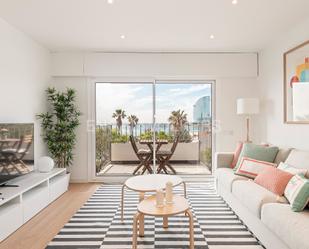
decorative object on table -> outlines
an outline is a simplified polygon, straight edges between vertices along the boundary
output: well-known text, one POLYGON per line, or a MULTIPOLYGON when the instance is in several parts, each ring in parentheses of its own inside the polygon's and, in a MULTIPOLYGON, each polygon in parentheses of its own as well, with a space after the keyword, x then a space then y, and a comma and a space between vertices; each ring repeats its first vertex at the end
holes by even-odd
POLYGON ((255 98, 239 98, 241 99, 237 99, 237 114, 240 115, 244 115, 246 118, 246 138, 245 142, 249 143, 251 142, 250 139, 249 135, 250 131, 250 116, 260 113, 259 112, 260 107, 259 109, 260 102, 259 104, 259 99, 255 98))
POLYGON ((165 187, 166 194, 165 196, 166 204, 172 204, 173 202, 173 183, 169 181, 166 184, 166 189, 165 187))
POLYGON ((309 97, 308 99, 309 91, 309 40, 296 47, 291 49, 284 54, 284 122, 288 124, 309 124, 309 97))
POLYGON ((162 189, 158 189, 156 192, 156 207, 160 208, 164 206, 164 193, 162 189))
POLYGON ((9 130, 5 128, 1 128, 0 131, 0 139, 4 139, 3 140, 7 139, 9 131, 9 130))
POLYGON ((37 163, 38 171, 44 173, 50 172, 54 167, 54 163, 53 159, 47 156, 46 156, 39 158, 37 163))
POLYGON ((72 165, 73 159, 73 150, 75 146, 76 142, 76 128, 80 125, 79 118, 81 114, 76 105, 76 90, 68 88, 65 92, 60 92, 53 88, 48 88, 46 91, 51 110, 50 112, 42 113, 36 116, 41 120, 41 126, 43 129, 43 138, 51 155, 55 162, 56 166, 63 168, 67 168, 72 165))

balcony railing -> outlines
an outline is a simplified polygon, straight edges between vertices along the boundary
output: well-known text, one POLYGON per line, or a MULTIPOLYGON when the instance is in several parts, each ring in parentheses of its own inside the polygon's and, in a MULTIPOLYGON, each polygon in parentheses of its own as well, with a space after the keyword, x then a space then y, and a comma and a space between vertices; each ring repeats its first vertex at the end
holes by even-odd
MULTIPOLYGON (((128 150, 127 158, 123 156, 120 161, 128 162, 135 158, 134 153, 129 143, 129 137, 132 133, 136 139, 152 139, 153 133, 153 124, 145 123, 141 123, 133 127, 128 124, 123 124, 120 129, 116 124, 96 124, 96 164, 97 172, 99 172, 107 165, 114 161, 120 162, 114 158, 119 153, 111 150, 128 150), (125 144, 123 145, 116 145, 118 144, 125 144)), ((198 162, 207 165, 210 169, 211 165, 211 146, 212 142, 211 131, 211 122, 204 122, 202 123, 187 123, 182 129, 180 136, 180 143, 187 143, 186 147, 196 150, 191 153, 198 155, 192 158, 198 162), (191 147, 189 143, 193 143, 191 147)), ((156 138, 161 139, 166 139, 172 143, 174 134, 173 126, 167 123, 159 123, 155 125, 155 130, 156 138)), ((179 150, 184 146, 179 145, 179 150)), ((176 154, 173 160, 177 159, 176 154)), ((188 161, 193 159, 188 157, 188 161)), ((182 157, 181 159, 187 159, 182 157)))

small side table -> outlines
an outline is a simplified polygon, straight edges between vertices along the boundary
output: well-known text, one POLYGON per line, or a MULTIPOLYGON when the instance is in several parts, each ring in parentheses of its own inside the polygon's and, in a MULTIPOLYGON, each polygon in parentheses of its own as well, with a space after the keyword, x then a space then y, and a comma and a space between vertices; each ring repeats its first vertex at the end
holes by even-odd
POLYGON ((190 249, 194 249, 194 227, 193 216, 190 210, 189 203, 184 197, 176 195, 173 196, 173 204, 165 205, 164 207, 158 208, 156 205, 156 196, 152 195, 139 203, 138 208, 138 212, 135 214, 133 224, 133 232, 132 245, 132 249, 137 249, 137 236, 144 236, 144 222, 139 222, 144 220, 144 216, 146 215, 158 217, 163 217, 163 227, 168 229, 168 217, 183 213, 189 217, 190 243, 190 249))
POLYGON ((154 192, 158 189, 165 189, 165 186, 168 181, 172 182, 173 186, 174 187, 175 187, 182 184, 183 185, 184 195, 186 198, 186 184, 183 180, 183 179, 179 177, 174 175, 158 174, 150 174, 148 175, 143 175, 132 177, 125 181, 125 182, 122 187, 121 202, 121 221, 123 221, 124 211, 124 200, 125 190, 126 188, 136 192, 139 192, 139 202, 141 202, 144 198, 145 193, 150 192, 154 192))

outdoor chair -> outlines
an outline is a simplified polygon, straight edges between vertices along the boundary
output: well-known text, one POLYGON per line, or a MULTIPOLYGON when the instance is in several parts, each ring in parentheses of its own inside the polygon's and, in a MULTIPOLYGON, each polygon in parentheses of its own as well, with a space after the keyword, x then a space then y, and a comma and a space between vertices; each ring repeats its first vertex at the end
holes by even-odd
POLYGON ((174 139, 173 144, 170 150, 161 150, 157 151, 156 155, 159 163, 159 166, 157 170, 157 173, 159 173, 163 170, 167 175, 169 173, 167 168, 168 168, 173 172, 171 173, 176 174, 176 170, 169 164, 169 161, 173 155, 175 151, 179 141, 179 135, 176 135, 174 139))
POLYGON ((6 168, 4 167, 11 165, 20 173, 21 173, 22 168, 28 171, 30 171, 27 166, 23 161, 23 158, 27 155, 31 145, 33 141, 33 136, 31 135, 24 135, 26 136, 21 136, 21 138, 17 146, 13 145, 12 147, 6 148, 1 150, 1 155, 4 159, 5 165, 3 165, 4 169, 6 168), (21 170, 19 167, 20 164, 21 170))
POLYGON ((150 165, 152 156, 152 154, 151 150, 145 149, 138 149, 136 142, 133 136, 134 135, 130 135, 130 141, 133 149, 136 155, 140 161, 139 165, 136 168, 133 173, 134 176, 142 167, 142 173, 140 174, 144 174, 147 169, 149 173, 153 173, 153 172, 150 165))

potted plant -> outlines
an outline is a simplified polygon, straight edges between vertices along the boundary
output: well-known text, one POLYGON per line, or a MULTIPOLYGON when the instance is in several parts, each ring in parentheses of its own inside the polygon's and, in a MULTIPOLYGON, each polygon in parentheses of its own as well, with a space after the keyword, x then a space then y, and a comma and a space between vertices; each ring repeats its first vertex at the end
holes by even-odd
POLYGON ((65 92, 60 92, 53 88, 48 88, 46 91, 49 104, 49 111, 36 116, 41 120, 41 126, 43 130, 43 140, 46 142, 48 150, 54 160, 57 167, 67 169, 68 181, 70 176, 69 171, 69 166, 71 166, 73 161, 73 152, 76 142, 76 128, 80 125, 79 118, 82 114, 78 109, 75 102, 76 100, 76 90, 68 88, 65 92))

